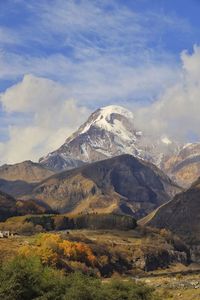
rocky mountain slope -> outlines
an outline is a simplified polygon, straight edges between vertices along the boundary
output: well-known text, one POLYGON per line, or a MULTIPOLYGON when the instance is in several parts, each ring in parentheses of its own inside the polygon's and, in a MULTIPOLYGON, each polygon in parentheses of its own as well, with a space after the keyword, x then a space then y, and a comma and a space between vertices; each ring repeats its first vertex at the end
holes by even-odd
POLYGON ((0 192, 0 221, 3 221, 10 217, 20 215, 33 214, 37 214, 53 212, 48 206, 43 204, 40 202, 29 200, 27 201, 17 200, 13 197, 1 191, 0 192))
POLYGON ((25 193, 29 193, 32 189, 36 182, 39 182, 50 176, 54 174, 55 172, 37 163, 35 163, 31 161, 24 161, 24 162, 11 165, 4 165, 0 167, 0 190, 14 197, 21 197, 19 196, 25 193))
POLYGON ((4 221, 5 219, 9 217, 17 214, 16 200, 12 197, 0 191, 0 221, 4 221))
POLYGON ((140 224, 144 224, 160 228, 166 228, 170 230, 174 233, 180 236, 185 242, 191 246, 192 251, 194 255, 198 255, 198 259, 200 262, 200 257, 199 253, 200 247, 200 193, 200 179, 198 179, 189 189, 181 193, 176 195, 171 201, 163 205, 154 212, 149 216, 140 221, 140 224))
POLYGON ((151 137, 147 136, 134 126, 134 117, 132 112, 120 106, 111 105, 106 107, 101 108, 95 111, 81 127, 76 132, 66 139, 65 143, 57 150, 40 159, 41 164, 56 170, 63 170, 69 168, 73 168, 73 164, 76 167, 81 165, 81 161, 88 162, 98 161, 103 159, 125 154, 130 154, 136 157, 147 160, 156 164, 156 165, 160 165, 163 158, 163 153, 174 154, 178 151, 179 146, 165 137, 159 137, 155 142, 151 137))
POLYGON ((24 161, 24 162, 11 165, 7 165, 7 164, 0 166, 0 179, 2 179, 10 181, 15 181, 17 180, 29 182, 29 183, 38 182, 54 174, 54 172, 53 171, 46 168, 37 163, 35 163, 31 161, 24 161))
POLYGON ((93 162, 123 154, 130 154, 136 157, 150 162, 156 165, 169 175, 172 180, 184 187, 189 187, 192 182, 200 176, 200 143, 196 143, 183 145, 180 141, 170 139, 165 135, 156 137, 152 135, 147 134, 136 127, 133 113, 127 109, 120 106, 110 105, 96 110, 80 128, 68 138, 60 148, 44 157, 39 160, 42 165, 57 171, 74 168, 80 166, 85 162, 93 162))
POLYGON ((190 144, 187 144, 183 147, 180 150, 176 155, 173 155, 163 163, 163 170, 175 181, 180 185, 185 187, 189 187, 200 175, 200 143, 194 143, 190 144))
POLYGON ((118 212, 132 215, 138 218, 145 215, 161 204, 169 200, 171 196, 180 191, 180 188, 172 183, 166 175, 153 165, 137 159, 130 155, 123 155, 113 158, 89 164, 73 170, 62 172, 52 176, 36 186, 33 190, 31 194, 25 196, 26 199, 36 199, 42 201, 48 205, 53 209, 63 213, 66 212, 75 214, 80 213, 102 212, 105 213, 118 212))
POLYGON ((59 171, 73 169, 82 166, 87 163, 101 160, 123 154, 130 154, 136 157, 155 164, 171 177, 170 178, 179 185, 187 188, 200 174, 200 143, 188 144, 183 147, 179 142, 174 142, 165 136, 156 138, 147 135, 136 128, 133 113, 123 107, 110 105, 96 110, 89 118, 71 137, 67 138, 66 142, 57 150, 40 159, 40 163, 35 163, 28 161, 12 165, 4 165, 0 167, 0 190, 10 194, 16 197, 26 194, 30 194, 34 186, 39 182, 59 171))

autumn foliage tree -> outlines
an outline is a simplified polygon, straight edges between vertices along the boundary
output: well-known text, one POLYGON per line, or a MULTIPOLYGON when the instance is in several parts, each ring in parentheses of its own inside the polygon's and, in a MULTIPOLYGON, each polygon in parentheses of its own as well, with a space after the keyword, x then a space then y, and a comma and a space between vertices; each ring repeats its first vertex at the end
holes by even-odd
POLYGON ((40 234, 36 239, 33 244, 26 245, 20 248, 19 252, 23 255, 28 256, 34 255, 39 256, 43 264, 55 266, 66 260, 71 261, 76 261, 84 263, 88 266, 95 266, 96 258, 93 253, 89 246, 81 242, 74 242, 67 240, 62 239, 59 234, 54 234, 51 233, 47 234, 40 234))

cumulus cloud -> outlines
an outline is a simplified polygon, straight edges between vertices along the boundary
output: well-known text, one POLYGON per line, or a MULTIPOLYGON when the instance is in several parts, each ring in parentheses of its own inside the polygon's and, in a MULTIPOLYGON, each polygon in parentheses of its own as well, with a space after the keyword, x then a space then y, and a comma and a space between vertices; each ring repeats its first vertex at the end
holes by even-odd
POLYGON ((21 82, 13 86, 0 95, 0 100, 3 106, 5 112, 11 121, 14 116, 15 120, 14 125, 10 125, 8 129, 8 139, 6 142, 0 143, 0 150, 1 162, 13 163, 29 159, 37 160, 41 156, 57 148, 63 143, 67 136, 71 134, 87 117, 91 113, 89 109, 77 103, 74 99, 70 99, 66 88, 58 83, 48 79, 36 77, 31 75, 26 75, 21 82), (19 114, 19 122, 17 122, 17 114, 19 114))
POLYGON ((152 105, 141 108, 137 111, 137 122, 139 127, 155 135, 165 134, 172 137, 175 139, 180 139, 184 141, 189 141, 193 139, 200 140, 200 88, 200 47, 194 45, 193 53, 189 53, 186 51, 182 51, 181 56, 182 66, 181 75, 178 81, 173 85, 167 88, 161 96, 152 105))
MULTIPOLYGON (((81 101, 87 94, 85 90, 80 88, 76 94, 74 90, 64 85, 52 80, 31 75, 25 75, 22 81, 9 88, 0 95, 0 101, 7 116, 11 121, 14 117, 13 125, 9 124, 8 131, 9 137, 7 141, 0 144, 0 149, 1 161, 11 163, 28 159, 36 160, 41 156, 59 147, 64 141, 88 116, 92 111, 85 103, 81 105, 81 101), (70 96, 73 94, 76 96, 76 100, 70 96), (79 97, 82 90, 84 97, 79 97)), ((137 127, 152 136, 167 136, 177 140, 188 142, 194 138, 200 140, 200 117, 200 48, 195 45, 193 53, 189 53, 184 50, 181 54, 182 68, 180 72, 179 77, 175 79, 175 83, 167 87, 160 97, 155 101, 147 106, 133 109, 135 115, 137 127)), ((104 88, 108 95, 116 96, 120 96, 119 104, 124 105, 123 94, 125 90, 131 94, 131 89, 128 88, 131 81, 128 75, 126 80, 118 81, 124 84, 124 91, 114 91, 114 87, 107 89, 104 88)), ((132 82, 133 86, 138 84, 144 83, 145 78, 141 78, 142 81, 134 79, 132 82)), ((101 95, 101 89, 95 88, 93 96, 101 95)), ((99 102, 94 107, 98 108, 99 102)))

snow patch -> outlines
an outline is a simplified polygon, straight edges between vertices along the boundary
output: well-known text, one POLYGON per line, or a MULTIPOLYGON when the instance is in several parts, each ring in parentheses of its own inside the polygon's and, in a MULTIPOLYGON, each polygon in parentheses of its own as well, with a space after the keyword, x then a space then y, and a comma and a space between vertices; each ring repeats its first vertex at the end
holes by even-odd
POLYGON ((168 145, 172 143, 172 141, 167 137, 163 137, 161 140, 163 143, 168 145))

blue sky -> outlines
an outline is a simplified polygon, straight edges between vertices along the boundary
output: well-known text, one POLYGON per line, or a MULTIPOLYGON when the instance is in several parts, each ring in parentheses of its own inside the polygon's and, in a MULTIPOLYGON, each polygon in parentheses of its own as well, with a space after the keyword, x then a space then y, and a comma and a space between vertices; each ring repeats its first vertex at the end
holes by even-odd
MULTIPOLYGON (((0 154, 2 162, 13 162, 30 158, 36 160, 42 155, 56 147, 95 109, 101 106, 114 103, 126 106, 134 110, 141 108, 149 109, 148 112, 137 113, 141 115, 140 124, 145 122, 146 115, 158 110, 154 103, 168 103, 163 105, 168 109, 174 106, 166 99, 172 88, 178 85, 179 95, 187 84, 187 95, 192 94, 191 79, 195 81, 191 62, 195 59, 199 62, 200 26, 200 0, 98 0, 73 0, 0 0, 0 154), (183 83, 183 77, 188 79, 183 83), (24 149, 23 144, 29 145, 24 149)), ((190 127, 181 132, 181 137, 187 138, 192 136, 196 137, 199 124, 192 124, 196 131, 192 132, 190 127)), ((184 110, 178 120, 169 120, 179 129, 182 121, 186 116, 184 110)), ((158 124, 160 121, 155 114, 147 121, 158 124)), ((172 129, 167 125, 167 118, 166 123, 162 130, 171 135, 172 129)), ((174 99, 179 97, 176 92, 174 99)), ((191 115, 186 115, 190 121, 191 115)))

